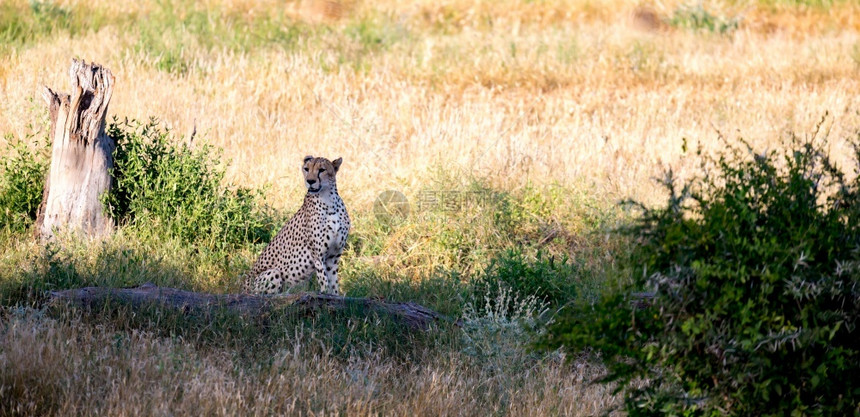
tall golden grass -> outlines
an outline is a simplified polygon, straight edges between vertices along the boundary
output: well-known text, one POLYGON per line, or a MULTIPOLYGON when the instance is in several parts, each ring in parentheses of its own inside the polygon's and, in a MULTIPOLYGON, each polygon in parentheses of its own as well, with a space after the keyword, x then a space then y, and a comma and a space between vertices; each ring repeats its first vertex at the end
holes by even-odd
MULTIPOLYGON (((297 197, 296 162, 304 153, 343 157, 346 162, 341 189, 350 203, 367 206, 380 191, 391 188, 409 189, 420 182, 428 168, 441 165, 505 183, 540 182, 580 183, 606 194, 650 200, 655 189, 651 180, 663 165, 678 165, 682 173, 688 168, 681 159, 683 139, 706 150, 716 145, 717 129, 730 136, 741 135, 758 147, 777 146, 776 140, 789 131, 806 132, 828 111, 828 126, 837 137, 858 127, 860 48, 856 18, 858 6, 847 2, 827 13, 779 6, 774 12, 763 5, 746 12, 753 19, 728 36, 667 28, 642 31, 635 24, 635 10, 625 2, 561 2, 531 3, 369 3, 344 5, 350 11, 338 20, 309 24, 333 28, 313 35, 316 44, 303 48, 264 47, 238 52, 183 43, 181 53, 190 63, 187 74, 168 74, 153 67, 151 55, 134 53, 135 32, 112 27, 72 37, 61 34, 11 53, 1 74, 0 130, 23 136, 33 123, 44 119, 45 110, 37 98, 43 84, 62 89, 67 83, 65 71, 71 56, 94 60, 112 69, 118 80, 109 113, 122 117, 147 118, 154 115, 180 133, 196 129, 233 161, 228 179, 250 185, 273 184, 276 203, 297 197), (394 31, 384 48, 369 51, 337 29, 361 19, 380 20, 384 30, 394 31), (760 30, 757 22, 797 19, 801 22, 760 30), (337 60, 360 61, 360 68, 337 60)), ((226 12, 247 15, 303 10, 302 4, 223 2, 226 12)), ((113 13, 135 13, 143 20, 153 5, 145 3, 120 8, 108 2, 86 2, 91 9, 105 8, 113 13)), ((665 19, 679 3, 668 2, 655 9, 665 19)), ((747 9, 727 4, 726 9, 743 11, 747 9)))

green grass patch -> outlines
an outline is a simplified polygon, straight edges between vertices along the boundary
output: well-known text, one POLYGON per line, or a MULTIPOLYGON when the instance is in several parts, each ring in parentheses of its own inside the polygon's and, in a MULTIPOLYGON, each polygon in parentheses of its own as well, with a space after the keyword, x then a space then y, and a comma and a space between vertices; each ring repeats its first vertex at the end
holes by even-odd
POLYGON ((129 53, 161 71, 181 76, 197 70, 203 70, 196 61, 200 54, 213 51, 228 51, 236 53, 246 53, 253 50, 272 48, 287 50, 307 49, 317 52, 320 67, 326 71, 335 71, 344 66, 358 72, 367 72, 371 67, 370 62, 374 56, 389 49, 395 44, 409 38, 405 27, 396 24, 387 16, 380 14, 354 17, 339 25, 315 25, 296 20, 279 9, 251 16, 226 12, 222 9, 202 7, 192 2, 177 0, 169 0, 158 3, 157 7, 137 23, 139 36, 130 46, 129 53))
POLYGON ((155 8, 136 24, 138 36, 128 51, 132 56, 142 60, 159 70, 176 75, 186 75, 189 71, 199 69, 193 54, 216 50, 225 50, 238 53, 245 52, 258 48, 275 47, 290 49, 297 47, 301 36, 309 32, 312 28, 287 17, 279 9, 260 14, 252 18, 247 16, 228 13, 219 8, 203 7, 194 2, 177 0, 160 1, 155 8))
POLYGON ((159 285, 195 291, 218 292, 235 292, 238 288, 238 277, 249 267, 256 250, 252 247, 228 251, 212 250, 187 244, 178 239, 153 236, 145 238, 121 229, 117 235, 102 243, 90 243, 67 236, 61 236, 58 242, 44 245, 36 241, 29 235, 22 234, 5 237, 3 256, 0 260, 0 305, 12 306, 19 305, 40 308, 45 300, 47 291, 59 290, 89 286, 126 287, 151 282, 159 285))
POLYGON ((73 9, 62 5, 50 0, 31 0, 27 2, 15 0, 0 2, 0 54, 6 54, 15 48, 19 48, 58 34, 63 33, 73 37, 97 30, 109 23, 120 24, 126 20, 119 17, 109 17, 98 10, 90 9, 80 5, 73 9))
POLYGON ((413 302, 425 306, 450 317, 459 317, 468 298, 470 285, 455 272, 441 270, 419 279, 413 279, 383 274, 371 268, 366 268, 363 272, 348 274, 343 286, 346 293, 351 296, 383 299, 398 302, 413 302))
POLYGON ((771 7, 784 6, 807 8, 825 9, 829 9, 835 6, 850 4, 853 0, 758 0, 757 3, 762 5, 771 7))
POLYGON ((321 69, 333 72, 343 67, 359 72, 370 71, 372 59, 397 44, 410 40, 410 32, 391 17, 380 13, 371 13, 349 18, 342 24, 331 25, 306 23, 287 15, 283 8, 268 10, 264 13, 250 14, 226 11, 223 7, 206 7, 188 0, 170 0, 158 1, 145 13, 113 16, 98 8, 90 9, 82 4, 67 6, 55 2, 34 0, 29 2, 13 1, 0 4, 0 54, 62 34, 78 36, 110 26, 121 28, 134 27, 124 39, 123 56, 138 60, 160 71, 179 76, 206 70, 198 63, 202 56, 213 51, 229 51, 235 53, 246 53, 254 50, 271 48, 288 50, 311 49, 323 53, 317 55, 321 69))
POLYGON ((673 14, 666 22, 671 26, 696 31, 700 31, 718 34, 728 34, 738 29, 741 21, 740 17, 728 17, 715 14, 707 10, 701 2, 695 5, 685 5, 676 9, 673 14))

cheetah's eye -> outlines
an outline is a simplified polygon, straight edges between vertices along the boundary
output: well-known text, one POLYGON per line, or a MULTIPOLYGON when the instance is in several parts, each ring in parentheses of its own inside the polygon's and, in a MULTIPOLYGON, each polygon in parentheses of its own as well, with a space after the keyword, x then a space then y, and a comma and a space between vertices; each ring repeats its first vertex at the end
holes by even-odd
POLYGON ((322 173, 326 171, 324 168, 320 168, 319 172, 322 173))
POLYGON ((304 169, 305 172, 308 172, 309 170, 306 166, 304 169))

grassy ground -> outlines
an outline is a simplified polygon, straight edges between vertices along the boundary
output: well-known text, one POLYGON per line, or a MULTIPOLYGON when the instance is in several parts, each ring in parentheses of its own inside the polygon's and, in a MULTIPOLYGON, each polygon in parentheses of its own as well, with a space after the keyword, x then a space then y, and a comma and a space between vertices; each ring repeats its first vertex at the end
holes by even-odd
MULTIPOLYGON (((304 154, 345 158, 337 182, 355 223, 343 268, 344 290, 351 295, 416 301, 467 322, 463 330, 441 328, 424 335, 406 334, 375 317, 284 318, 248 326, 153 316, 91 316, 44 310, 44 290, 89 285, 133 285, 143 282, 214 292, 236 291, 240 276, 265 244, 260 240, 220 246, 217 234, 184 239, 162 224, 126 226, 109 242, 42 246, 24 232, 6 231, 0 239, 0 414, 367 414, 470 415, 477 414, 592 415, 618 402, 607 387, 585 383, 601 374, 600 366, 581 359, 564 362, 557 353, 534 353, 524 348, 533 337, 527 329, 539 312, 571 302, 586 302, 620 274, 617 262, 627 244, 608 232, 629 216, 615 203, 626 197, 652 203, 662 198, 652 178, 669 166, 682 178, 699 171, 693 151, 719 151, 718 133, 746 138, 758 149, 776 146, 788 132, 808 132, 827 113, 824 126, 836 139, 860 128, 860 6, 850 1, 722 1, 706 3, 552 0, 536 2, 252 1, 200 2, 11 1, 0 4, 0 134, 34 144, 47 133, 47 113, 39 98, 42 84, 67 91, 66 67, 73 56, 110 67, 117 80, 109 112, 121 118, 159 118, 180 144, 196 126, 195 148, 204 142, 223 149, 226 182, 264 191, 260 204, 271 207, 278 222, 298 207, 303 193, 298 167, 304 154), (412 204, 406 220, 392 222, 374 212, 374 200, 387 189, 403 192, 412 204)), ((830 143, 835 156, 847 151, 844 142, 830 143)), ((0 155, 9 159, 13 148, 0 144, 0 155)))

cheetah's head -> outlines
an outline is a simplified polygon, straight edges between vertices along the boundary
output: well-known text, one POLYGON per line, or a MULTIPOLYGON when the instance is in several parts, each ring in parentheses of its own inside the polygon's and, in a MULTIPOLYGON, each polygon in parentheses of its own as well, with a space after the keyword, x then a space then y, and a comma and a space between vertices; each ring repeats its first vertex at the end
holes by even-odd
POLYGON ((333 161, 320 157, 306 156, 303 161, 302 169, 308 193, 315 194, 321 191, 331 189, 336 183, 336 174, 342 162, 342 157, 333 161))

